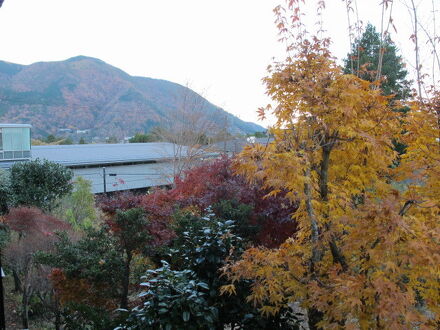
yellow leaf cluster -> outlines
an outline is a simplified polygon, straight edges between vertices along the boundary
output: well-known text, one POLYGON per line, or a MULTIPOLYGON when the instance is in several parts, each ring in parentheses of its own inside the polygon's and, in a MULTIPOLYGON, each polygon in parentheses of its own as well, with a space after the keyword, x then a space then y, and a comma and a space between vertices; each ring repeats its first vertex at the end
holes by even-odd
POLYGON ((403 120, 395 110, 390 98, 382 95, 377 86, 352 75, 344 74, 319 41, 309 42, 305 40, 295 58, 273 66, 269 77, 265 78, 268 93, 277 105, 273 112, 278 120, 272 129, 275 140, 266 147, 260 146, 248 147, 240 154, 234 168, 251 181, 260 181, 275 194, 281 190, 288 191, 288 197, 301 205, 293 216, 299 225, 299 232, 277 249, 271 250, 255 247, 247 250, 241 259, 226 270, 232 282, 245 278, 254 280, 249 300, 261 306, 264 314, 275 313, 288 303, 299 301, 310 311, 319 311, 324 315, 317 325, 322 328, 409 329, 416 327, 433 327, 440 319, 440 228, 440 95, 436 95, 428 102, 411 104, 409 114, 403 120), (404 141, 408 146, 407 154, 400 159, 400 165, 395 167, 397 155, 391 142, 397 138, 402 139, 402 131, 404 141), (396 184, 404 188, 399 191, 395 188, 396 184))

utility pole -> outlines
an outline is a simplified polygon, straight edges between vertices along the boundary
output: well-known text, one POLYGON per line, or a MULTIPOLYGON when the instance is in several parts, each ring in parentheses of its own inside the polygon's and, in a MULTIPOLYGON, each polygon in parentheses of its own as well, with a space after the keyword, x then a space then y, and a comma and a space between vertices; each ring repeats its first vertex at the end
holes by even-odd
POLYGON ((105 195, 107 193, 106 184, 106 169, 105 167, 101 168, 103 169, 103 191, 105 195))

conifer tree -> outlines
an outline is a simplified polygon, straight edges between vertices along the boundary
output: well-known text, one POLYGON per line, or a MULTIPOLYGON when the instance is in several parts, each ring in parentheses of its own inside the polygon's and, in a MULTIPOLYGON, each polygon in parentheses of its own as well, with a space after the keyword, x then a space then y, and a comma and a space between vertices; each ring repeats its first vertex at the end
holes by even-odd
POLYGON ((344 73, 349 73, 354 74, 363 79, 369 81, 373 81, 376 79, 380 52, 382 48, 383 52, 383 59, 381 73, 383 80, 381 85, 381 89, 384 95, 395 95, 395 98, 400 100, 407 98, 410 94, 410 83, 407 79, 408 72, 405 67, 402 57, 398 54, 398 50, 396 46, 388 35, 381 41, 380 35, 372 24, 368 24, 360 39, 355 40, 352 46, 351 52, 349 53, 344 61, 344 73))

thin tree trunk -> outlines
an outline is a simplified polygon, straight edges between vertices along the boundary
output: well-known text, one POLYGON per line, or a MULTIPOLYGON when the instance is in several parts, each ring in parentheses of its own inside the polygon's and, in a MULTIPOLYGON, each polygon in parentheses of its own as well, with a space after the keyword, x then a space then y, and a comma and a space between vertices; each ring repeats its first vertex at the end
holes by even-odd
POLYGON ((125 266, 123 280, 123 284, 121 302, 120 304, 122 309, 128 309, 128 291, 129 287, 130 271, 130 265, 132 257, 132 253, 131 252, 127 252, 127 258, 125 266))
POLYGON ((23 289, 22 300, 22 311, 21 315, 22 317, 22 321, 23 329, 29 329, 29 295, 30 293, 27 286, 26 285, 23 289))
POLYGON ((16 270, 14 268, 12 271, 14 282, 14 291, 17 292, 21 292, 22 290, 22 286, 21 281, 16 270))
POLYGON ((306 205, 307 213, 309 217, 311 225, 312 254, 311 266, 311 270, 313 273, 314 266, 320 259, 320 252, 318 247, 319 239, 319 228, 318 223, 313 206, 312 201, 311 180, 311 176, 310 169, 306 169, 306 176, 307 180, 304 186, 304 191, 306 198, 306 205))
POLYGON ((422 100, 422 91, 421 84, 422 86, 421 75, 421 71, 419 55, 418 36, 418 20, 416 7, 414 1, 415 0, 411 0, 413 14, 414 16, 414 36, 413 34, 415 46, 416 64, 417 82, 419 97, 420 100, 422 100))
POLYGON ((53 293, 54 305, 54 312, 55 320, 54 324, 55 330, 60 330, 61 328, 61 314, 59 300, 57 296, 56 297, 56 293, 53 289, 52 295, 53 293))
MULTIPOLYGON (((322 201, 327 202, 328 200, 328 174, 330 162, 330 154, 335 142, 331 141, 327 141, 325 145, 322 148, 322 160, 320 166, 320 183, 319 181, 320 189, 320 194, 322 201)), ((333 260, 335 263, 339 263, 342 267, 345 272, 349 268, 344 257, 337 244, 337 239, 333 236, 329 244, 330 250, 332 254, 333 260)))
POLYGON ((330 156, 332 146, 326 146, 322 147, 322 160, 320 166, 320 183, 319 181, 320 189, 320 195, 322 200, 324 201, 328 201, 328 175, 330 156))

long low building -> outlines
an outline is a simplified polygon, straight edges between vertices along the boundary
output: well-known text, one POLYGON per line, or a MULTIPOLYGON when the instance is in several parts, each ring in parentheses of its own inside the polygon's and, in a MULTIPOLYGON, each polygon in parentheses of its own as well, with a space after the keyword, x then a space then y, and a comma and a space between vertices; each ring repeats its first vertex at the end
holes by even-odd
MULTIPOLYGON (((0 168, 9 168, 18 161, 26 161, 32 159, 44 159, 61 164, 73 170, 75 178, 81 176, 91 182, 93 192, 98 193, 149 188, 172 184, 177 167, 181 167, 182 163, 194 156, 193 150, 186 147, 170 143, 160 142, 150 143, 59 145, 31 146, 31 126, 24 124, 0 124, 0 168)), ((218 157, 221 152, 232 155, 241 151, 245 145, 258 143, 266 144, 273 140, 272 138, 249 139, 237 139, 214 144, 202 152, 198 152, 196 159, 218 157)))
MULTIPOLYGON (((176 169, 193 156, 193 150, 187 147, 165 142, 150 143, 108 144, 60 145, 31 146, 31 125, 23 124, 0 124, 0 168, 9 169, 15 162, 27 161, 34 159, 45 159, 65 166, 72 169, 75 177, 81 176, 92 182, 92 192, 97 193, 138 189, 168 185, 172 183, 176 169)), ((197 159, 203 158, 216 157, 219 153, 203 152, 198 154, 197 159)))
POLYGON ((168 185, 172 183, 173 179, 175 160, 179 154, 184 158, 188 151, 187 147, 178 146, 171 143, 158 143, 104 144, 64 145, 32 146, 32 159, 46 159, 63 165, 72 169, 75 177, 81 176, 92 182, 92 192, 97 193, 138 189, 168 185))

